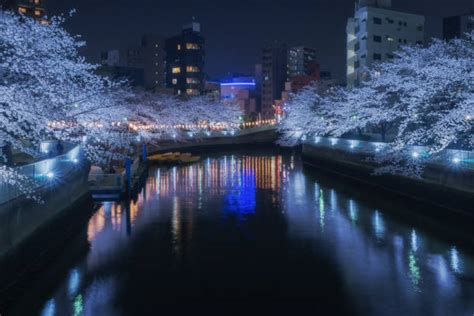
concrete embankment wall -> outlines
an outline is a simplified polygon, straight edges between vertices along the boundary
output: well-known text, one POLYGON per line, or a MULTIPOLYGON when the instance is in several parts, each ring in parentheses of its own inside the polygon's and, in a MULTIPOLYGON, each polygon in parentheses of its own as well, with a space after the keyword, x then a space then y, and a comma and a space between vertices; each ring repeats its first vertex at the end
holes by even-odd
MULTIPOLYGON (((377 176, 372 173, 376 166, 367 160, 371 155, 351 152, 328 147, 305 144, 302 149, 304 161, 312 166, 332 172, 359 182, 365 183, 368 190, 379 188, 431 204, 447 208, 463 216, 474 217, 474 170, 456 168, 449 166, 430 164, 426 166, 421 179, 387 174, 377 176)), ((376 189, 373 194, 377 194, 376 189)))
POLYGON ((11 294, 19 289, 15 286, 36 272, 35 267, 44 266, 53 255, 63 250, 63 245, 70 238, 74 237, 76 224, 80 222, 83 228, 83 222, 87 220, 93 207, 92 200, 90 196, 87 180, 90 167, 87 163, 62 176, 60 183, 42 189, 40 193, 43 200, 41 204, 21 196, 5 203, 0 206, 0 308, 8 299, 5 293, 11 294))
POLYGON ((264 144, 272 144, 277 140, 277 135, 274 129, 270 129, 264 131, 231 137, 217 137, 184 141, 176 142, 162 142, 159 147, 154 147, 149 149, 149 153, 155 153, 176 150, 187 150, 211 148, 217 148, 237 146, 248 145, 258 146, 264 144))

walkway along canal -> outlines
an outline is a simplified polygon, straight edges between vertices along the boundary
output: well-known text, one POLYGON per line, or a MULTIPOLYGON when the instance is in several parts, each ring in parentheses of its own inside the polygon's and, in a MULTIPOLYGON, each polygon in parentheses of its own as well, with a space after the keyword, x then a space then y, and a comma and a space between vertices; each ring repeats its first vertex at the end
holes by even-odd
POLYGON ((93 214, 74 239, 67 244, 62 255, 54 259, 9 305, 5 315, 140 315, 205 313, 209 314, 252 313, 279 314, 322 313, 334 315, 471 315, 474 310, 474 255, 470 246, 446 225, 427 224, 417 216, 419 210, 425 208, 435 211, 433 207, 368 191, 364 186, 354 185, 338 177, 303 167, 300 154, 274 149, 264 150, 246 149, 205 155, 200 162, 186 166, 153 168, 136 200, 121 203, 105 202, 94 208, 81 210, 93 214))

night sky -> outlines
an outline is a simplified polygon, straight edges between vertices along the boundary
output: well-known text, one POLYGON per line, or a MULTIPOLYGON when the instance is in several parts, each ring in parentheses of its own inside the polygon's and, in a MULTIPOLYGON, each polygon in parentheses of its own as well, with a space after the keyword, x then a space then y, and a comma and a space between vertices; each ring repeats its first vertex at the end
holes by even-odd
MULTIPOLYGON (((159 0, 46 0, 46 7, 51 15, 65 13, 74 8, 78 11, 75 16, 69 19, 66 28, 74 34, 81 34, 88 44, 84 53, 91 62, 98 62, 101 51, 138 45, 142 34, 146 32, 153 33, 166 37, 179 33, 183 24, 191 21, 193 15, 201 25, 201 29, 206 41, 206 72, 212 77, 221 75, 228 72, 253 73, 254 65, 259 62, 261 49, 266 41, 276 39, 284 41, 289 45, 305 45, 317 48, 321 69, 331 71, 336 78, 344 77, 345 55, 345 29, 347 18, 353 15, 354 7, 354 0, 241 0, 237 1, 221 0, 173 0, 169 1, 159 0)), ((392 0, 393 9, 423 15, 427 18, 426 29, 426 38, 440 37, 442 29, 442 17, 467 12, 474 7, 474 0, 392 0)))

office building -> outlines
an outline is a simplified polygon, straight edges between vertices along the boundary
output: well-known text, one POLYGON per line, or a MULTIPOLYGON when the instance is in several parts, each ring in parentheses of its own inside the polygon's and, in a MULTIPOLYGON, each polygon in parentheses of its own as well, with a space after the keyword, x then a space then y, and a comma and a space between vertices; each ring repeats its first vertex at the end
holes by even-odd
POLYGON ((102 66, 100 70, 101 73, 115 79, 126 79, 130 85, 134 87, 145 87, 145 80, 142 55, 140 49, 127 49, 121 50, 115 49, 113 50, 105 51, 101 53, 101 64, 102 66))
POLYGON ((273 118, 275 113, 275 100, 281 99, 281 93, 284 89, 287 78, 287 48, 286 44, 278 42, 272 42, 264 47, 262 54, 262 74, 261 111, 262 118, 266 119, 273 118))
POLYGON ((289 48, 288 53, 288 79, 290 79, 294 76, 307 75, 313 75, 317 64, 316 57, 316 49, 303 46, 289 48))
POLYGON ((101 53, 101 62, 104 72, 115 78, 127 78, 132 86, 139 86, 151 91, 162 91, 165 85, 165 73, 164 65, 165 61, 164 42, 159 36, 148 34, 142 37, 140 46, 120 50, 116 49, 107 51, 101 53))
POLYGON ((443 19, 443 38, 446 40, 450 40, 454 38, 458 38, 465 37, 467 33, 473 32, 474 28, 474 10, 469 13, 464 14, 456 16, 448 17, 443 19))
POLYGON ((394 57, 394 53, 401 45, 414 44, 422 44, 424 39, 424 29, 425 17, 418 15, 391 10, 391 0, 359 0, 355 6, 355 13, 354 17, 349 19, 346 27, 347 37, 347 86, 352 87, 359 85, 366 75, 366 69, 370 67, 374 62, 382 62, 390 59, 394 57))
POLYGON ((199 23, 193 22, 183 27, 182 34, 166 39, 165 43, 166 59, 166 86, 174 90, 176 95, 182 95, 195 96, 203 93, 205 76, 204 71, 204 45, 205 41, 201 34, 199 23))
POLYGON ((141 49, 142 51, 142 56, 144 72, 144 83, 145 89, 155 91, 160 90, 165 87, 165 46, 164 42, 161 37, 157 36, 153 34, 147 34, 142 37, 141 49))
POLYGON ((34 18, 42 23, 47 24, 48 22, 46 19, 46 10, 44 6, 44 0, 4 0, 0 2, 0 7, 5 10, 10 10, 18 12, 20 14, 34 18))

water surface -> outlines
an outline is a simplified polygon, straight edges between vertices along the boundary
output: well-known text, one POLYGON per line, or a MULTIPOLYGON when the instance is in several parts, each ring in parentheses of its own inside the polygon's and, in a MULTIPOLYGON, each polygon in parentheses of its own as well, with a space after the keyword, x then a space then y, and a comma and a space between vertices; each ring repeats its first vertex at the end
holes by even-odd
MULTIPOLYGON (((257 153, 231 153, 206 157, 198 163, 180 167, 152 169, 143 189, 136 200, 129 203, 103 203, 91 218, 84 231, 47 275, 55 275, 47 279, 39 277, 18 301, 14 312, 19 314, 60 315, 86 315, 233 314, 295 314, 306 313, 336 315, 474 315, 474 282, 473 255, 445 236, 424 228, 422 223, 412 224, 396 217, 397 207, 388 200, 384 203, 376 203, 363 192, 365 188, 346 185, 339 179, 320 176, 307 169, 303 169, 298 154, 271 152, 257 153)), ((407 202, 403 211, 416 211, 417 207, 407 202)))

